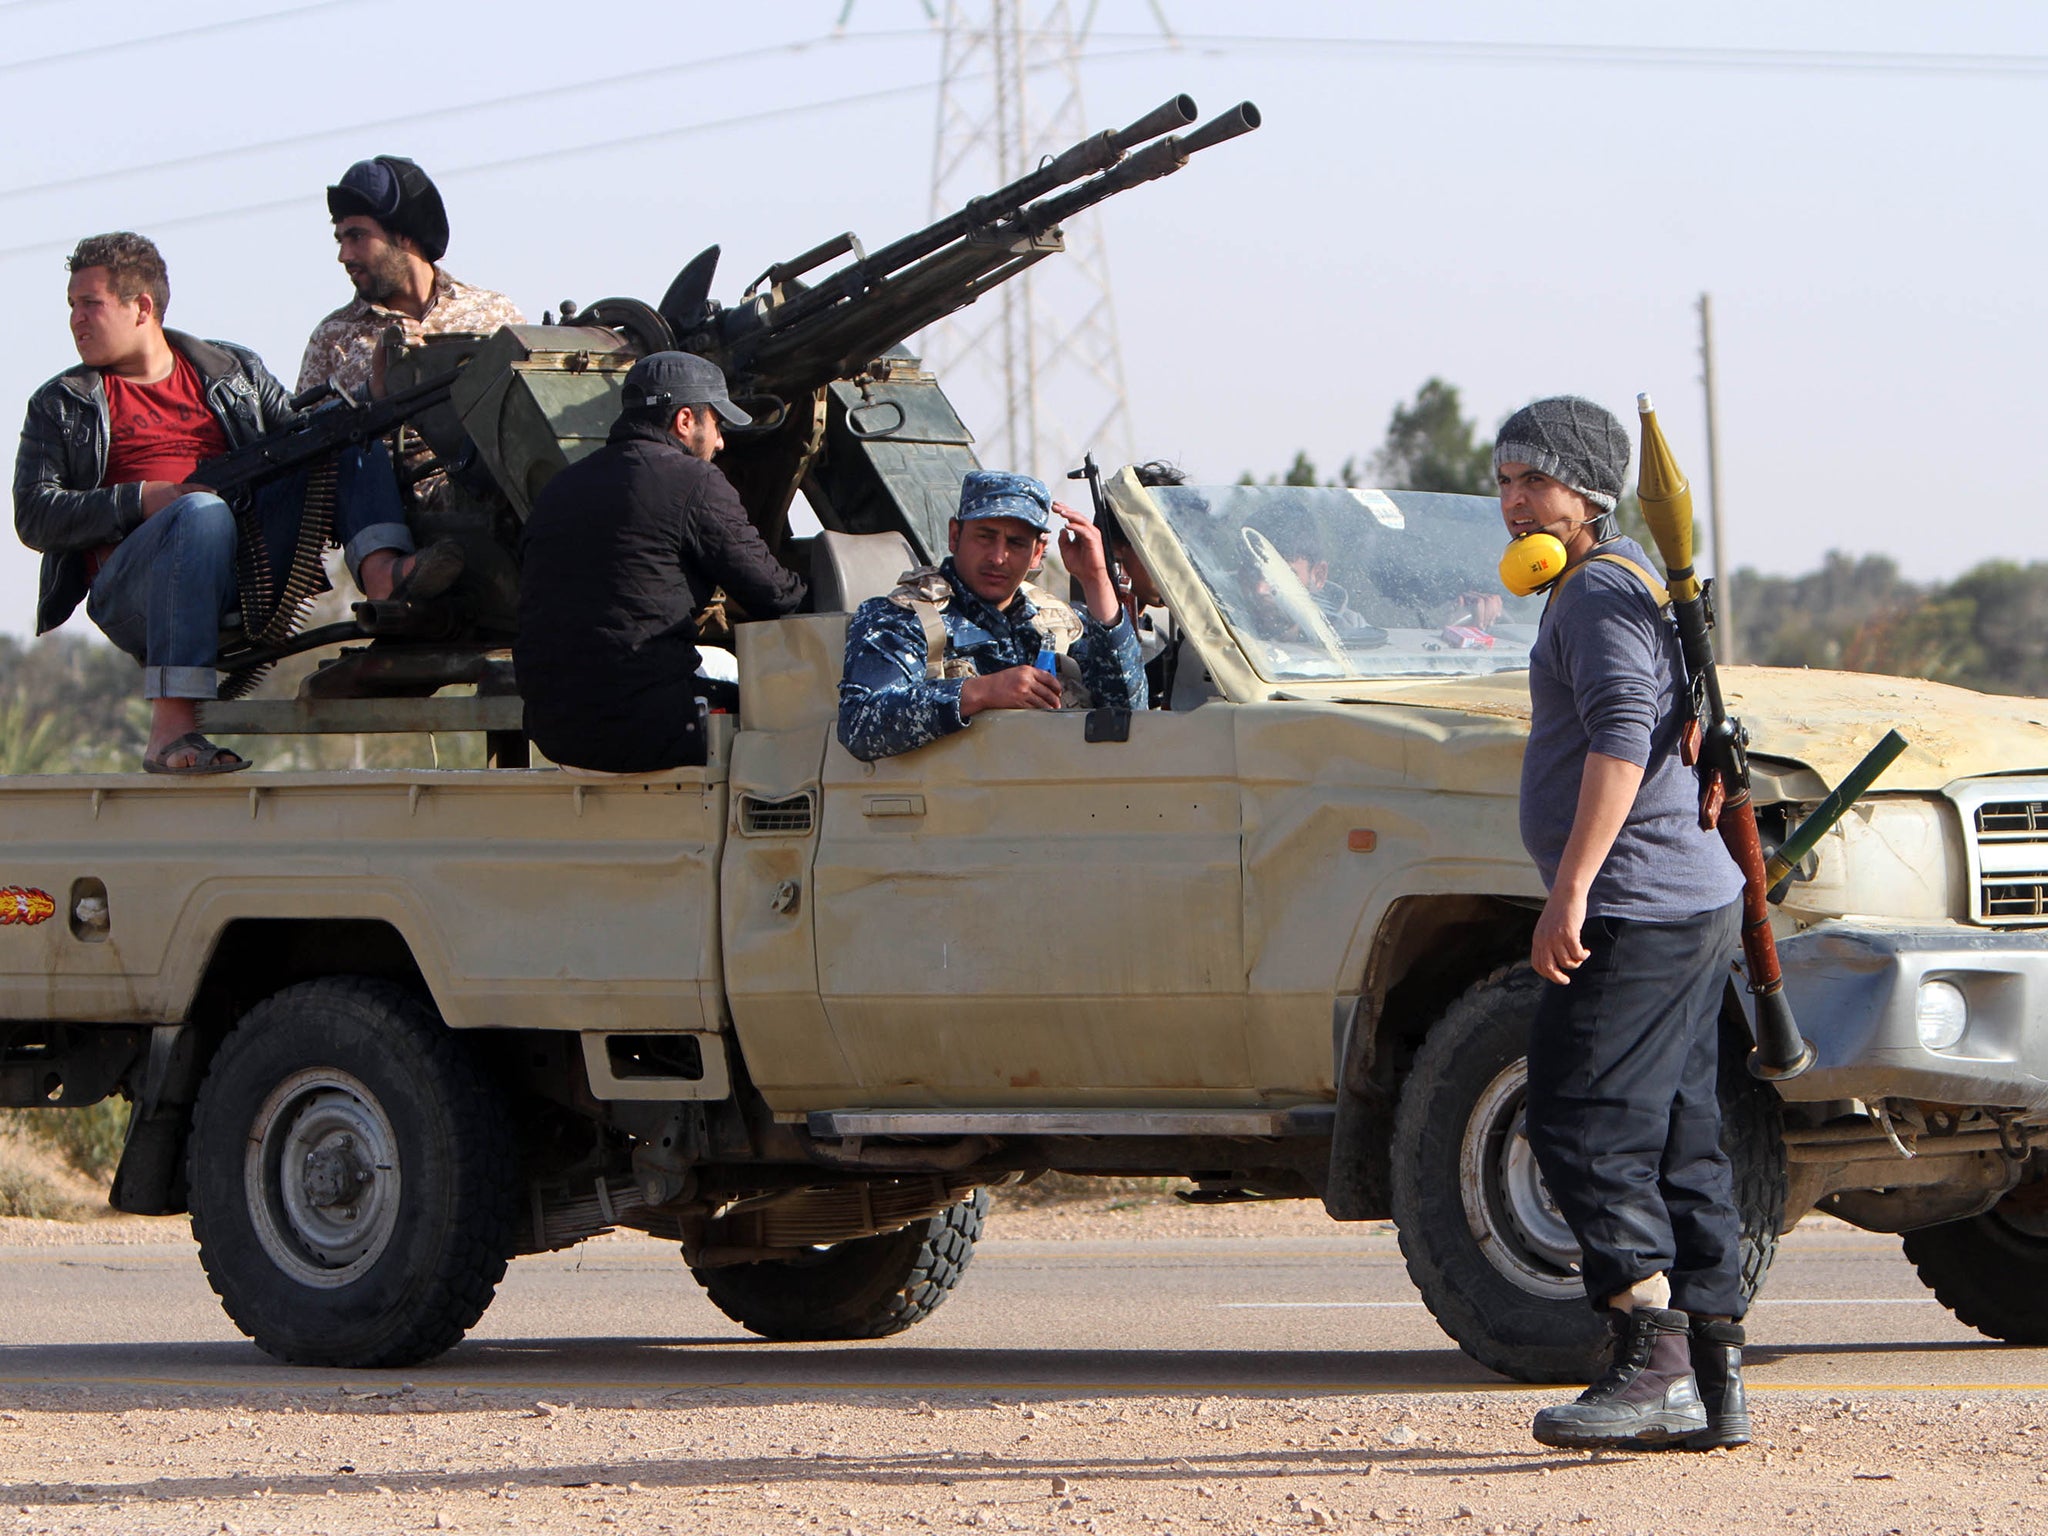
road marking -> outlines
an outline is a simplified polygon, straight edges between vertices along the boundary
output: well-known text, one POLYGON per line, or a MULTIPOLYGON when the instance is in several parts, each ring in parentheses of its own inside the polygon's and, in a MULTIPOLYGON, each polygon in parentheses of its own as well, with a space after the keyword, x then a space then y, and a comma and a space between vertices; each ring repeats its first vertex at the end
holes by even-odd
MULTIPOLYGON (((1426 1304, 1418 1301, 1315 1301, 1293 1302, 1235 1302, 1213 1304, 1220 1309, 1302 1310, 1315 1309, 1375 1309, 1420 1308, 1426 1304)), ((1941 1305, 1936 1297, 1829 1298, 1782 1298, 1758 1297, 1752 1306, 1848 1306, 1941 1305)))

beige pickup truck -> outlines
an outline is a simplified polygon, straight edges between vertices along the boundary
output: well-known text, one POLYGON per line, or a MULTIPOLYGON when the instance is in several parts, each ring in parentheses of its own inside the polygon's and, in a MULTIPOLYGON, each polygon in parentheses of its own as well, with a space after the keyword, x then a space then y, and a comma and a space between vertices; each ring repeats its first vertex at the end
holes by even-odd
MULTIPOLYGON (((1266 486, 1142 490, 1128 471, 1109 484, 1115 509, 1170 603, 1165 709, 990 714, 926 749, 868 764, 835 739, 844 610, 739 628, 740 716, 718 718, 708 767, 618 780, 550 769, 14 778, 0 792, 0 1101, 65 1106, 125 1093, 136 1108, 112 1199, 127 1211, 190 1211, 206 1271, 238 1326, 284 1361, 390 1367, 445 1351, 481 1316, 509 1259, 624 1226, 678 1240, 683 1264, 729 1316, 770 1339, 873 1338, 917 1322, 961 1280, 994 1186, 1046 1171, 1183 1176, 1189 1200, 1319 1199, 1338 1221, 1394 1219, 1420 1291, 1453 1339, 1486 1365, 1527 1380, 1580 1378, 1599 1341, 1570 1243, 1521 1136, 1523 1035, 1535 987, 1522 958, 1542 890, 1516 833, 1533 603, 1476 622, 1501 540, 1496 505, 1483 498, 1266 486)), ((1749 1029, 1738 977, 1726 993, 1728 1123, 1755 1287, 1781 1230, 1813 1208, 1904 1239, 1935 1292, 1963 1319, 2002 1338, 2048 1341, 2048 1160, 2048 705, 1892 678, 1733 668, 1726 683, 1751 733, 1765 833, 1778 839, 1894 724, 1913 748, 1789 880, 1777 908, 1789 992, 1819 1065, 1775 1088, 1743 1076, 1749 1029)), ((896 537, 820 535, 808 557, 823 607, 847 608, 894 583, 896 537)))

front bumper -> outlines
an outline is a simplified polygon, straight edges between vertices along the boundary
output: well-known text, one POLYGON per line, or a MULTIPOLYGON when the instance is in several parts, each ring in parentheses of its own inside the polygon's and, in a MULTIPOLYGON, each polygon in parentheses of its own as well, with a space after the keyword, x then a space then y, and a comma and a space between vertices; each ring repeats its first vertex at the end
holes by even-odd
POLYGON ((1901 1098, 1968 1106, 2048 1110, 2048 930, 1988 930, 1948 923, 1908 924, 1891 921, 1839 919, 1821 923, 1779 942, 1786 992, 1801 1031, 1817 1047, 1818 1061, 1807 1073, 1777 1085, 1782 1098, 1795 1101, 1901 1098), (1938 978, 1959 986, 1968 1002, 1968 1026, 1958 1043, 1941 1051, 1921 1045, 1916 1024, 1919 983, 1938 978))

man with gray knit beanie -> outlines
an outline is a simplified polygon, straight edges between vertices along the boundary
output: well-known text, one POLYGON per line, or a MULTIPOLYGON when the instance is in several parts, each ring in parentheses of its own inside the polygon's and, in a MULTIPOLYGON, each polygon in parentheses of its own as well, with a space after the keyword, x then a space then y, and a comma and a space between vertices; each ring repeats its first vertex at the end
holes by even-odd
POLYGON ((1696 780, 1679 756, 1688 695, 1679 645, 1644 549, 1618 533, 1613 516, 1629 467, 1630 437, 1615 416, 1587 399, 1557 396, 1522 408, 1501 427, 1493 458, 1509 535, 1553 534, 1566 549, 1530 658, 1532 722, 1521 782, 1521 835, 1550 892, 1531 939, 1531 965, 1545 980, 1528 1051, 1527 1136, 1550 1190, 1579 1242, 1588 1301, 1607 1313, 1614 1344, 1608 1371, 1575 1402, 1541 1410, 1533 1434, 1544 1445, 1589 1448, 1712 1448, 1750 1439, 1740 1377, 1739 1228, 1716 1096, 1719 1003, 1737 935, 1742 876, 1715 835, 1698 827, 1696 780))

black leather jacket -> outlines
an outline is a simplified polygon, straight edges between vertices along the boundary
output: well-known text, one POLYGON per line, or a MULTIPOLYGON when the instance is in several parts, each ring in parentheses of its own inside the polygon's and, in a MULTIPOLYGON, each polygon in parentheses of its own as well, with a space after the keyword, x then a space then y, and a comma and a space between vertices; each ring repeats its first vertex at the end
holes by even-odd
MULTIPOLYGON (((141 483, 101 486, 108 457, 108 409, 101 371, 81 364, 45 383, 29 400, 16 463, 13 487, 16 531, 24 544, 43 553, 36 621, 37 635, 63 624, 87 593, 84 553, 123 538, 143 522, 141 483)), ((207 405, 221 424, 230 447, 240 447, 295 420, 287 393, 252 350, 230 343, 202 340, 168 329, 165 337, 198 371, 207 405)))

